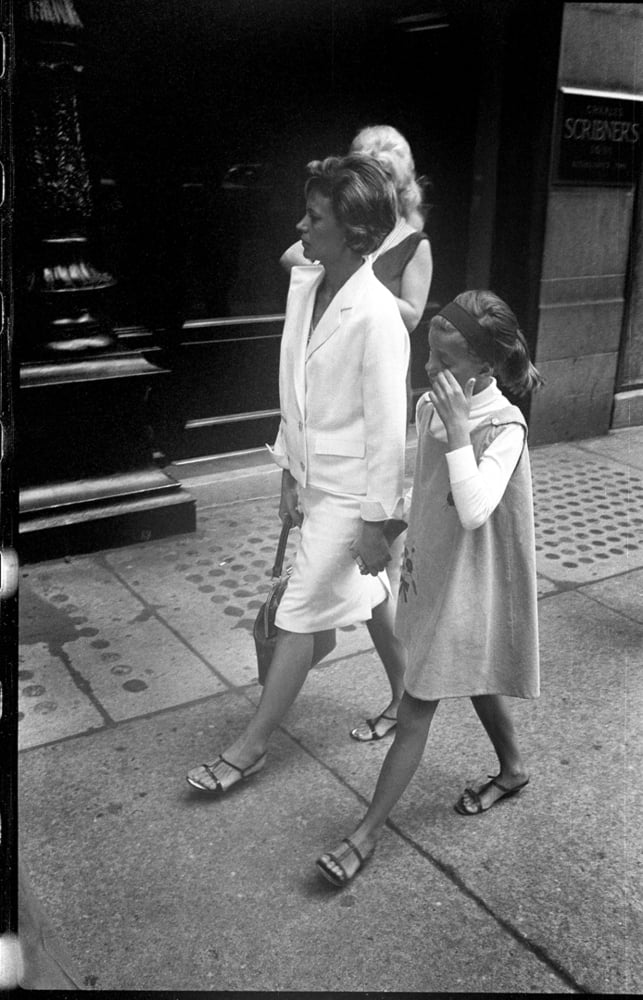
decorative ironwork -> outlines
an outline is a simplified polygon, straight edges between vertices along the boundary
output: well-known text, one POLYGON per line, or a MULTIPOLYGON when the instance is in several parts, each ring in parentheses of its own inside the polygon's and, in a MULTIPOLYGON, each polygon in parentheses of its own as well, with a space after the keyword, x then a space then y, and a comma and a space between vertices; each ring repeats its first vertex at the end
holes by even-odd
POLYGON ((83 62, 79 43, 82 23, 71 0, 27 0, 22 9, 23 45, 20 52, 20 88, 22 131, 17 171, 19 188, 25 191, 21 222, 31 236, 24 244, 26 259, 24 286, 28 296, 29 334, 22 339, 23 354, 30 356, 55 352, 65 355, 101 351, 115 343, 108 315, 107 291, 116 283, 113 276, 92 263, 91 238, 93 207, 90 173, 83 144, 77 88, 83 62))

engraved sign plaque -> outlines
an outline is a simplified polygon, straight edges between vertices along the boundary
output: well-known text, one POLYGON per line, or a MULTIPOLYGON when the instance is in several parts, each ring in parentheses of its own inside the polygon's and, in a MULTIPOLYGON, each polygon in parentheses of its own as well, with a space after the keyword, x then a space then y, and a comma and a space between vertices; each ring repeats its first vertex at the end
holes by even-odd
POLYGON ((561 88, 558 94, 558 108, 554 146, 555 160, 553 178, 554 183, 580 185, 632 185, 636 183, 643 133, 643 97, 617 93, 561 88))

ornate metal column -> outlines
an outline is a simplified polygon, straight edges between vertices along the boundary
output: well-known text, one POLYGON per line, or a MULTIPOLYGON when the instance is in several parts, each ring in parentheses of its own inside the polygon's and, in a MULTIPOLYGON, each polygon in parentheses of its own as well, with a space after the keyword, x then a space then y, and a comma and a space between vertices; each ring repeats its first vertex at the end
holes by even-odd
POLYGON ((21 342, 22 357, 102 351, 115 343, 109 318, 108 294, 115 282, 112 276, 96 267, 92 259, 92 190, 79 113, 78 82, 83 69, 82 25, 71 0, 29 0, 21 6, 21 51, 20 55, 21 111, 20 157, 23 169, 17 207, 28 198, 27 210, 19 213, 25 220, 24 237, 28 271, 23 277, 28 310, 33 318, 29 336, 21 342))
POLYGON ((115 327, 110 315, 110 299, 118 289, 110 270, 97 262, 101 249, 93 235, 99 230, 92 195, 91 164, 83 143, 82 112, 83 28, 74 0, 19 0, 17 20, 16 122, 20 121, 16 161, 16 232, 21 234, 16 256, 16 344, 21 359, 19 444, 20 512, 20 552, 22 559, 37 559, 120 544, 195 529, 195 501, 155 463, 154 430, 148 401, 152 385, 161 399, 170 373, 163 361, 155 330, 137 324, 115 327))

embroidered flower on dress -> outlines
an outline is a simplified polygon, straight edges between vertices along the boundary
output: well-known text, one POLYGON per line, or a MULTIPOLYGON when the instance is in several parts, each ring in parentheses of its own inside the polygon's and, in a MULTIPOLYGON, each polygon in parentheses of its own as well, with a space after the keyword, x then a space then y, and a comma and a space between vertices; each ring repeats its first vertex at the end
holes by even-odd
POLYGON ((408 603, 408 590, 412 587, 414 594, 418 595, 415 581, 413 577, 413 562, 411 557, 415 550, 414 546, 409 550, 405 544, 403 556, 399 590, 399 595, 408 603))

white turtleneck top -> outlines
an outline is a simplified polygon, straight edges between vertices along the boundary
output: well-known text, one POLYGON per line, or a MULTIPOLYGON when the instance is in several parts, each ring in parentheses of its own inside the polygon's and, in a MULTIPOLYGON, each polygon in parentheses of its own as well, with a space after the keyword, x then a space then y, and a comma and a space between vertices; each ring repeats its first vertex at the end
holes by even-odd
MULTIPOLYGON (((478 464, 471 444, 446 453, 449 476, 454 504, 463 527, 472 530, 484 524, 498 505, 519 459, 525 440, 525 429, 518 424, 507 424, 485 451, 478 464)), ((509 402, 498 387, 495 379, 491 379, 490 385, 473 396, 469 419, 470 430, 508 406, 509 402)), ((429 432, 437 439, 446 442, 447 438, 446 428, 434 409, 429 424, 429 432)), ((418 410, 427 404, 432 406, 427 392, 418 402, 418 410)))

